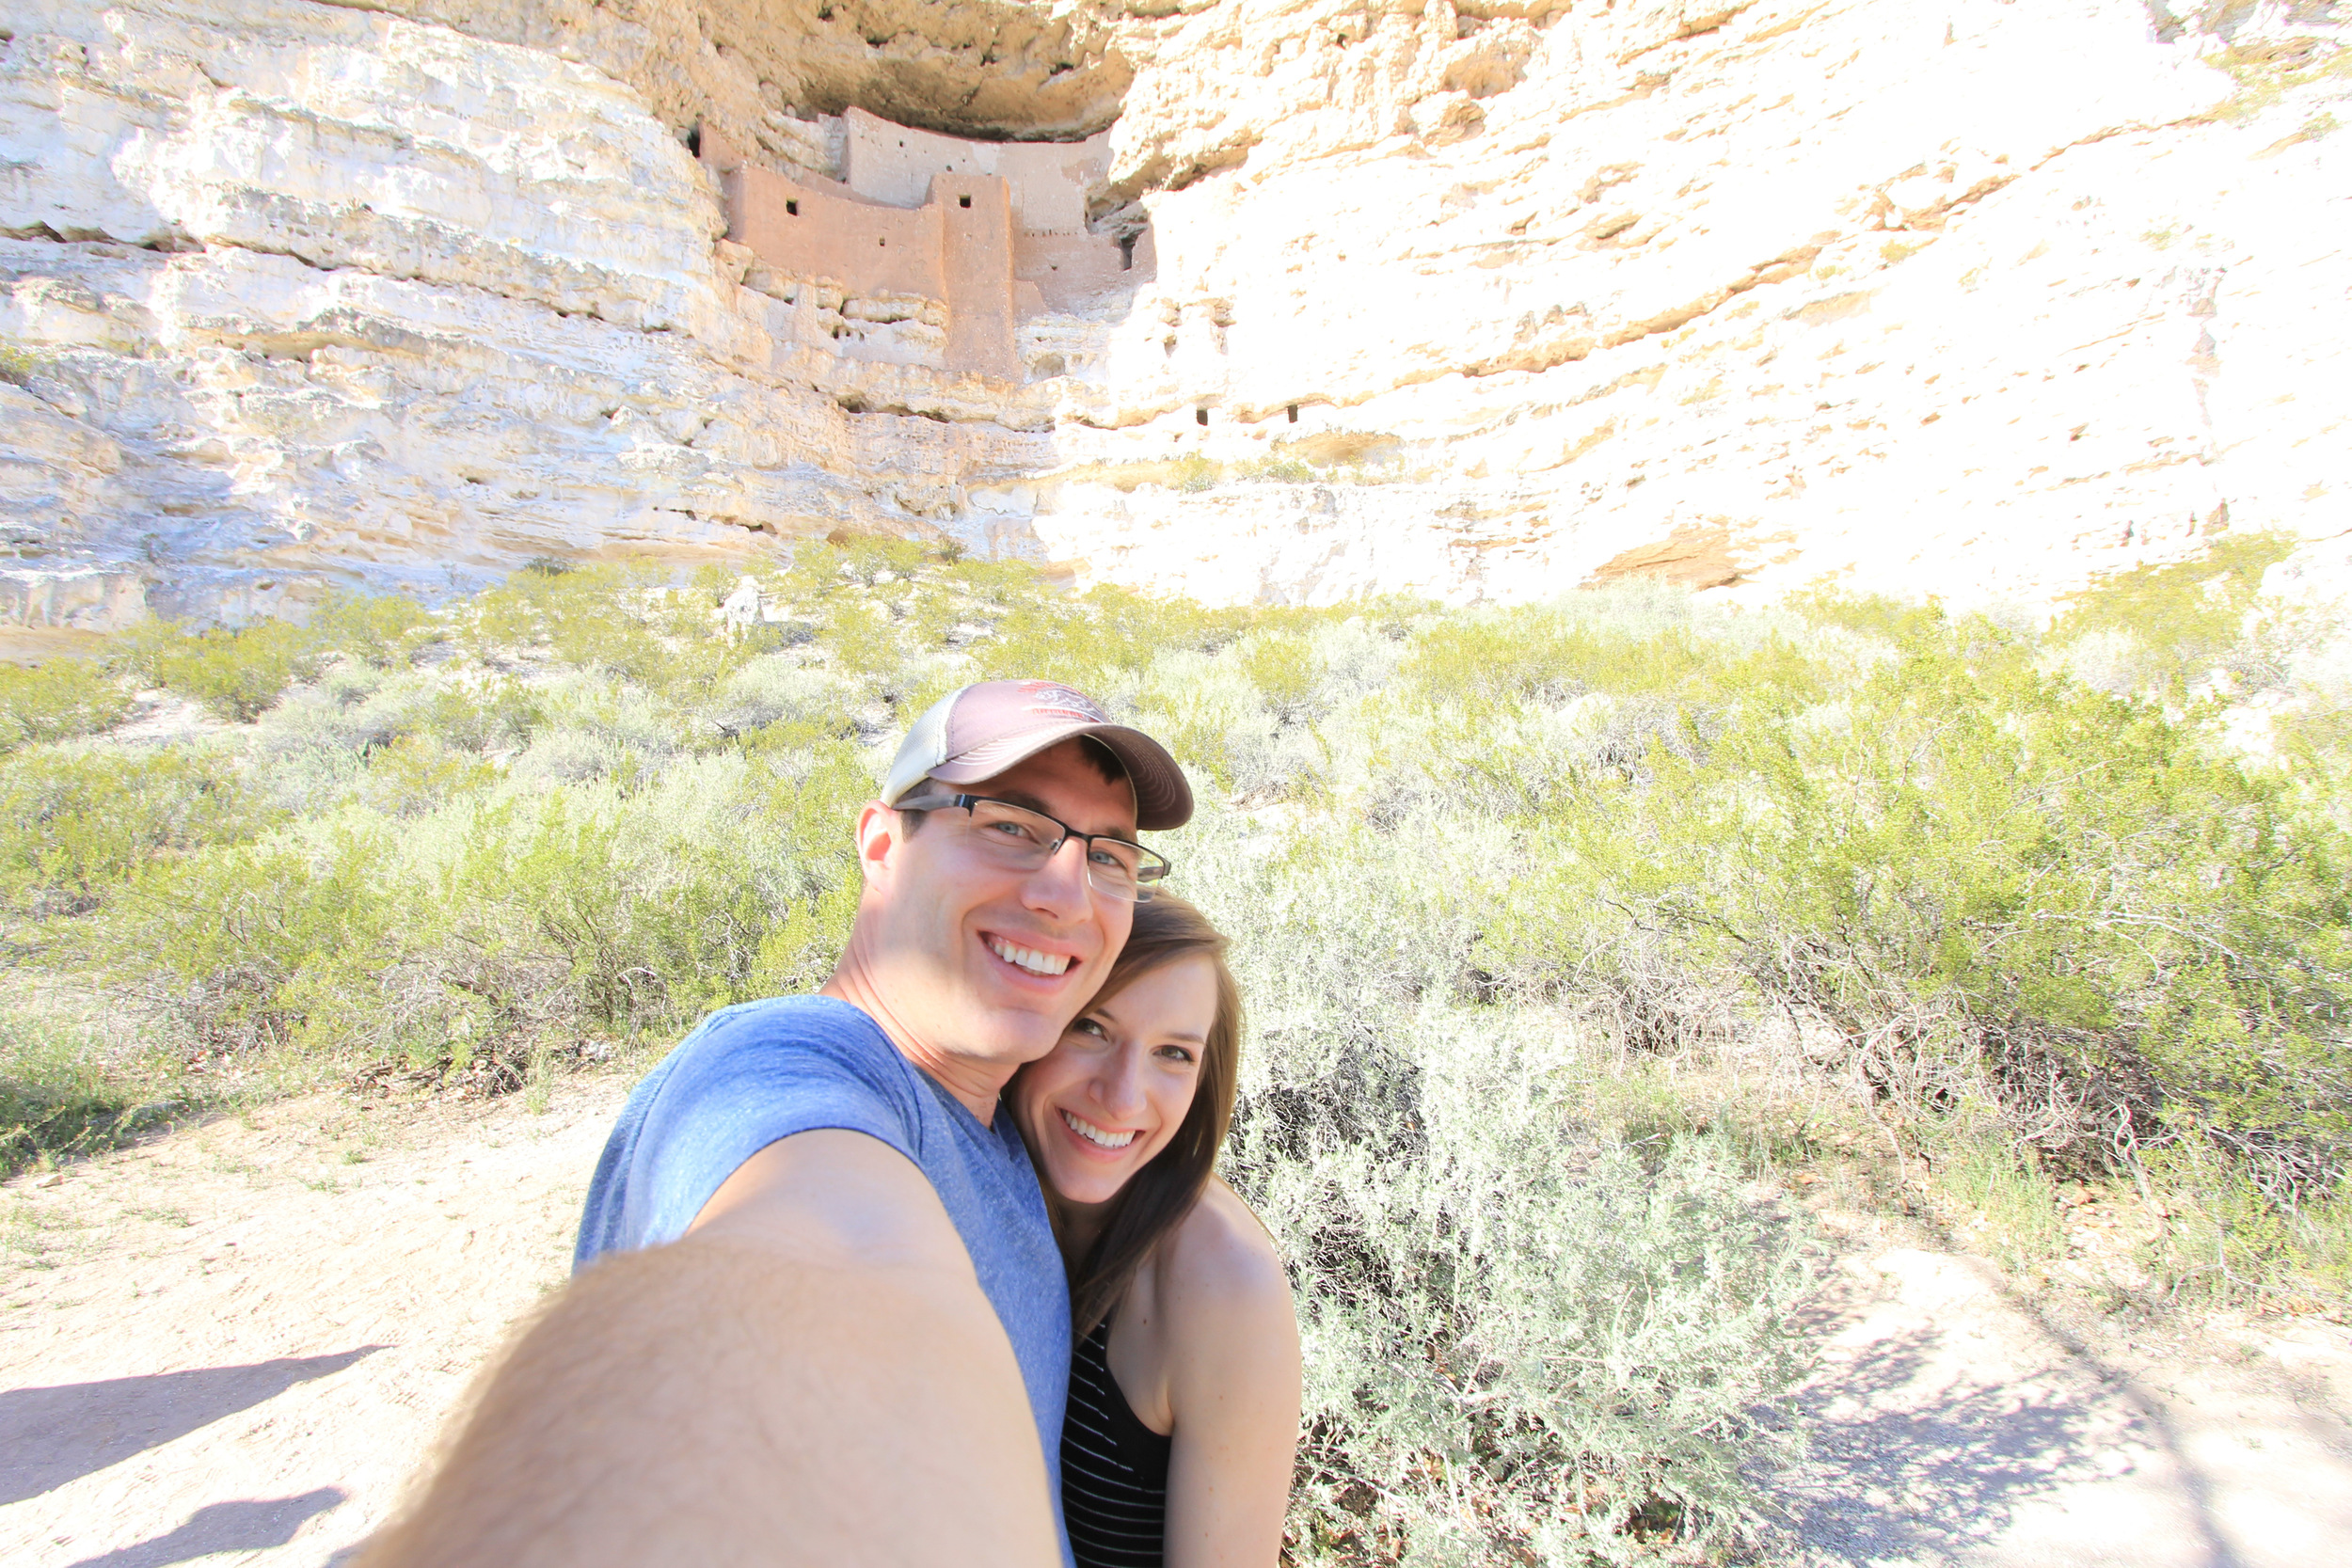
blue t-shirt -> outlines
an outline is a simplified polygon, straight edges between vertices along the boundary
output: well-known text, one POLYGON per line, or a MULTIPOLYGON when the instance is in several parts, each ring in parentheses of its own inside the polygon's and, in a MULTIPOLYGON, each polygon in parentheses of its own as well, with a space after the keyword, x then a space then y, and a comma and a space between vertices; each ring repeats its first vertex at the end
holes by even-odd
POLYGON ((1030 1159, 1007 1112, 986 1126, 932 1079, 907 1060, 864 1011, 836 999, 806 995, 728 1006, 709 1016, 636 1087, 610 1136, 589 1189, 575 1251, 575 1271, 604 1253, 649 1247, 676 1240, 723 1181, 749 1157, 786 1135, 819 1130, 849 1130, 874 1136, 912 1160, 937 1192, 1011 1343, 1025 1381, 1047 1468, 1057 1529, 1061 1529, 1059 1457, 1072 1346, 1067 1280, 1030 1159))

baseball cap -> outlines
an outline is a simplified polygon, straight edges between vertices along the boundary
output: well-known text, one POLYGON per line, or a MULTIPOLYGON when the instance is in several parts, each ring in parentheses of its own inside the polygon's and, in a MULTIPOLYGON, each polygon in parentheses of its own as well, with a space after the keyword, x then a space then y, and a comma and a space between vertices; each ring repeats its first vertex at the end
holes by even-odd
POLYGON ((1059 742, 1089 736, 1109 750, 1124 768, 1136 790, 1138 830, 1163 830, 1184 826, 1195 808, 1188 783, 1168 750, 1141 731, 1115 723, 1092 699, 1068 686, 1042 680, 999 680, 965 686, 938 701, 916 721, 898 752, 882 787, 882 803, 895 806, 928 778, 957 785, 979 783, 1059 742))

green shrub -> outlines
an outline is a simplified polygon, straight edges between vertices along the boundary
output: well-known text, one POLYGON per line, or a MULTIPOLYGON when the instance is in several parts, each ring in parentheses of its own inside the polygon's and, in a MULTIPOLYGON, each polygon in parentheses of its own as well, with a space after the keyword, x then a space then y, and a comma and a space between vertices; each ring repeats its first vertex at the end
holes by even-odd
POLYGON ((393 956, 392 938, 416 893, 397 883, 391 833, 344 829, 315 848, 278 839, 215 848, 145 864, 119 895, 107 934, 115 983, 146 1000, 187 1042, 209 1051, 234 1052, 319 1041, 306 1031, 311 1008, 321 994, 371 1003, 393 956))
POLYGON ((2340 689, 2316 693, 2308 705, 2274 720, 2273 731, 2280 753, 2301 779, 2324 794, 2330 794, 2338 782, 2352 774, 2352 690, 2340 689))
POLYGON ((317 641, 308 629, 266 619, 240 628, 216 627, 191 633, 170 623, 151 623, 152 628, 118 645, 128 665, 152 682, 201 705, 224 721, 248 723, 274 704, 289 686, 313 676, 322 659, 317 641))
POLYGON ((129 711, 130 699, 99 663, 72 659, 53 659, 32 668, 0 664, 0 752, 28 744, 58 741, 103 732, 119 723, 129 711))
POLYGON ((1229 931, 1253 1028, 1225 1173, 1271 1227, 1299 1293, 1307 1357, 1306 1429, 1290 1526, 1298 1560, 1577 1563, 1625 1557, 1637 1531, 1708 1548, 1760 1536, 1763 1503, 1743 1465, 1781 1448, 1768 1414, 1797 1375, 1798 1342, 1786 1321, 1806 1281, 1804 1228, 1751 1196, 1740 1153, 1724 1135, 1692 1132, 1634 1144, 1593 1115, 1592 1085, 1615 1069, 1539 1014, 1481 1001, 1471 960, 1479 935, 1448 881, 1508 851, 1493 825, 1425 816, 1381 831, 1270 833, 1211 807, 1185 843, 1180 873, 1229 931))
POLYGON ((209 846, 238 843, 259 830, 265 817, 229 760, 215 753, 182 750, 147 752, 28 751, 0 762, 0 896, 10 909, 54 913, 86 913, 151 863, 209 846))
POLYGON ((2290 1210, 2339 1181, 2352 1135, 2344 1032, 2352 971, 2343 831, 2295 810, 2282 780, 2228 758, 2196 722, 2036 673, 2014 640, 1980 622, 1913 629, 1895 658, 1833 700, 1770 655, 1721 660, 1710 677, 1724 722, 1680 749, 1661 734, 1633 774, 1577 773, 1531 825, 1535 863, 1513 880, 1488 933, 1525 984, 1589 992, 1596 979, 1652 998, 1665 988, 1640 965, 1662 933, 1681 970, 1737 974, 1760 1002, 1823 1021, 1848 1041, 1846 1071, 1924 1116, 1989 1084, 2014 1133, 2066 1170, 2132 1169, 2148 1149, 2187 1140, 2224 1149, 2290 1210))
POLYGON ((49 368, 53 356, 50 350, 33 349, 9 341, 0 341, 0 381, 21 386, 28 386, 31 378, 49 368))
POLYGON ((172 1098, 98 1065, 94 1044, 49 1022, 16 1017, 0 1017, 0 1180, 14 1175, 27 1165, 97 1152, 166 1122, 180 1107, 172 1098))
POLYGON ((419 718, 422 728, 443 746, 457 751, 479 753, 522 747, 545 720, 544 707, 529 688, 511 679, 495 678, 478 683, 439 686, 419 718))
POLYGON ((364 787, 365 796, 376 808, 395 816, 415 816, 436 808, 462 795, 485 789, 496 780, 496 771, 476 756, 421 736, 405 735, 370 756, 364 787))
POLYGON ((2244 677, 2265 659, 2260 636, 2249 637, 2265 571, 2290 553, 2296 541, 2286 534, 2260 532, 2222 535, 2198 559, 2163 566, 2143 566, 2106 578, 2082 593, 2052 629, 2058 641, 2103 634, 2124 638, 2137 646, 2137 656, 2126 656, 2128 680, 2179 701, 2193 684, 2219 673, 2244 677))
POLYGON ((415 601, 400 596, 343 593, 330 596, 313 610, 309 627, 313 641, 320 649, 332 650, 382 669, 401 661, 434 623, 429 612, 415 601))
MULTIPOLYGON (((1064 594, 1030 569, 865 541, 798 547, 755 572, 783 621, 730 644, 711 614, 738 570, 705 570, 685 590, 614 567, 527 571, 422 623, 402 607, 323 610, 302 685, 251 730, 156 752, 33 745, 0 759, 0 874, 26 973, 109 977, 113 999, 172 1042, 416 1069, 421 1081, 524 1084, 520 1065, 589 1036, 668 1041, 712 1006, 823 982, 858 898, 849 825, 903 723, 942 690, 992 675, 1066 679, 1167 738, 1194 777, 1202 813, 1168 848, 1177 883, 1232 929, 1252 1022, 1228 1175, 1266 1218, 1302 1294, 1311 1420, 1292 1526, 1299 1560, 1583 1562, 1658 1549, 1719 1557, 1762 1539, 1755 1478, 1788 1438, 1771 1413, 1797 1372, 1787 1314, 1804 1280, 1805 1230, 1745 1180, 1841 1124, 1888 1141, 1899 1178, 2016 1266, 2053 1255, 2059 1179, 2142 1181, 2174 1219, 2156 1271, 2176 1288, 2300 1300, 2351 1286, 2352 940, 2341 694, 2296 692, 2269 763, 2234 753, 2217 716, 2232 692, 2280 682, 2288 623, 2257 596, 2264 544, 2101 584, 2052 633, 1888 599, 1811 594, 1771 612, 1718 613, 1677 591, 1638 583, 1505 610, 1450 610, 1420 602, 1215 609, 1116 588, 1064 594), (1690 1085, 1761 1058, 1791 1103, 1764 1109, 1690 1085), (397 653, 444 624, 460 645, 439 663, 401 668, 397 653)), ((264 646, 156 626, 116 639, 109 657, 124 674, 189 686, 191 662, 261 666, 264 646)))

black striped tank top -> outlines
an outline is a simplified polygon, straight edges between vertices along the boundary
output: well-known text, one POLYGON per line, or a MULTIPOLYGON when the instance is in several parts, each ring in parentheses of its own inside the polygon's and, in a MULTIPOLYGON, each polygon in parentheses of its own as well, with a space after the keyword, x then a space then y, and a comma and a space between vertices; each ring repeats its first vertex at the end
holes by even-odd
POLYGON ((1162 1568, 1167 1476, 1172 1439, 1151 1431, 1135 1414, 1107 1367, 1107 1346, 1110 1325, 1106 1318, 1073 1352, 1061 1451, 1063 1503, 1067 1528, 1076 1568, 1162 1568))

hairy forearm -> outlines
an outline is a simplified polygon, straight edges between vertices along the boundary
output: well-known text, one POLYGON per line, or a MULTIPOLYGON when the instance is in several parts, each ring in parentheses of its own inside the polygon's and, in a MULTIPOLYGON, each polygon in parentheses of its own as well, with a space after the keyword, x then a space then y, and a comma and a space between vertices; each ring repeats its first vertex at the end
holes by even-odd
POLYGON ((363 1568, 628 1564, 663 1561, 723 1564, 964 1563, 1044 1568, 1057 1560, 1041 1459, 1009 1349, 970 1275, 919 1266, 872 1268, 720 1231, 604 1261, 583 1275, 513 1346, 485 1382, 435 1477, 404 1517, 376 1538, 363 1568))

